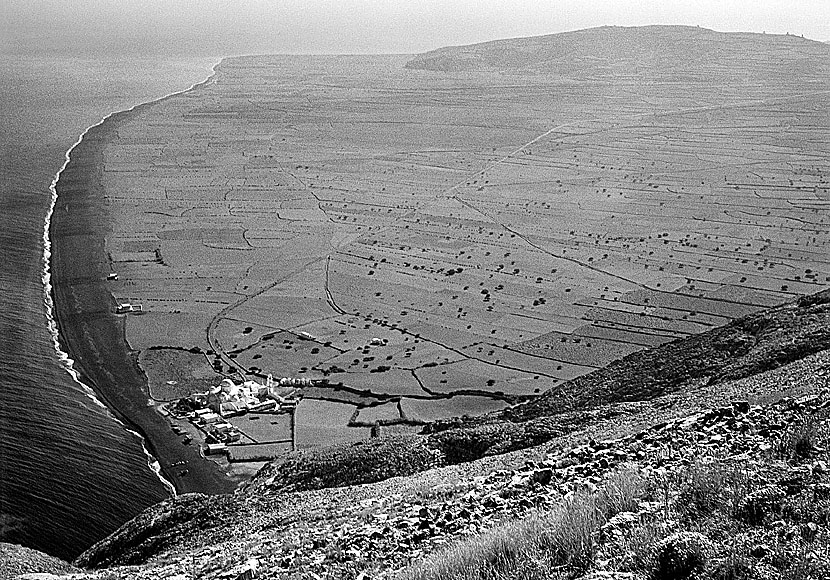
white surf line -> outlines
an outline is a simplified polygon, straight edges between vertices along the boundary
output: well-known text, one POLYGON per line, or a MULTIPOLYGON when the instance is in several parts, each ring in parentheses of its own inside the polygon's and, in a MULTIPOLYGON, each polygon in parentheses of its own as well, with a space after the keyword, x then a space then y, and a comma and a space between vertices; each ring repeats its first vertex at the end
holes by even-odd
POLYGON ((61 345, 57 320, 54 314, 55 306, 52 294, 51 271, 51 249, 50 226, 58 198, 56 187, 61 175, 69 163, 72 151, 79 145, 90 130, 101 125, 116 113, 129 112, 140 106, 155 103, 173 96, 179 95, 210 83, 216 75, 216 69, 222 60, 212 66, 210 75, 204 80, 194 84, 186 89, 173 92, 153 100, 137 104, 123 111, 110 113, 94 124, 86 128, 76 141, 65 153, 64 163, 54 177, 49 187, 51 201, 44 220, 43 236, 42 277, 44 302, 47 325, 57 357, 61 365, 81 388, 85 395, 97 405, 106 411, 111 418, 139 439, 150 469, 174 498, 177 494, 175 487, 162 473, 161 466, 157 458, 152 455, 146 445, 145 438, 139 433, 131 429, 114 415, 98 397, 90 386, 81 381, 80 373, 75 369, 73 360, 61 345))

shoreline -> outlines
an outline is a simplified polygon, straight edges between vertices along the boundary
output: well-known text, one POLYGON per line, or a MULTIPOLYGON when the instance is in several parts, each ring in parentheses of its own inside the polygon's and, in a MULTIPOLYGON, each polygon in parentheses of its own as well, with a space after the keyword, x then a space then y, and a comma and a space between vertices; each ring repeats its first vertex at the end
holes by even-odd
POLYGON ((217 62, 206 79, 187 88, 106 116, 97 123, 87 128, 65 154, 65 161, 50 185, 52 199, 44 220, 43 247, 43 266, 44 302, 48 327, 59 362, 95 404, 107 409, 124 428, 137 436, 147 457, 147 464, 170 494, 194 492, 223 493, 233 491, 238 484, 223 473, 216 464, 201 457, 197 446, 183 446, 171 436, 169 423, 148 404, 146 380, 126 339, 124 319, 113 314, 114 299, 105 283, 109 265, 104 248, 109 222, 98 176, 101 172, 103 148, 119 125, 151 105, 209 84, 216 76, 217 62), (171 465, 186 460, 189 476, 183 477, 171 465))

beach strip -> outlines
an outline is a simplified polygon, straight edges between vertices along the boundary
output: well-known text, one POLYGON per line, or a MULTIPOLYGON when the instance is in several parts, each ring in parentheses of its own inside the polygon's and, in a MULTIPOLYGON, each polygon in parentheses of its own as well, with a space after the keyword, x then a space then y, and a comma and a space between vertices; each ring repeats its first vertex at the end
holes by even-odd
MULTIPOLYGON (((137 353, 131 350, 125 335, 125 317, 115 314, 115 300, 105 283, 110 269, 105 248, 105 238, 111 226, 102 184, 104 147, 117 133, 118 127, 158 100, 111 115, 98 124, 89 128, 69 153, 68 160, 55 183, 56 200, 48 228, 51 255, 49 259, 51 288, 60 349, 67 353, 68 365, 122 423, 142 436, 147 449, 158 462, 164 479, 173 484, 177 492, 228 493, 237 485, 216 464, 201 457, 198 446, 185 446, 171 430, 169 422, 146 403, 149 397, 145 377, 137 363, 137 353)), ((204 82, 187 89, 194 91, 204 82)))

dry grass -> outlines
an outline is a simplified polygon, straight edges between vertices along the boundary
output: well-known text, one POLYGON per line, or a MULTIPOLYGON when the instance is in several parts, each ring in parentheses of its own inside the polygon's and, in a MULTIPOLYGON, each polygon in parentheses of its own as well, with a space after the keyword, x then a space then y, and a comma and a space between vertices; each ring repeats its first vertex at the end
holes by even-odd
POLYGON ((485 533, 465 539, 419 564, 404 570, 400 576, 401 580, 503 580, 511 579, 538 580, 569 576, 587 570, 593 563, 597 548, 597 531, 613 515, 636 508, 640 480, 634 469, 624 468, 612 474, 603 488, 597 493, 580 492, 567 497, 555 508, 545 513, 535 513, 524 519, 510 522, 485 533))
POLYGON ((828 427, 826 421, 826 412, 802 417, 788 429, 773 448, 774 456, 779 459, 788 460, 803 460, 809 458, 812 452, 827 443, 828 437, 828 427))
POLYGON ((405 571, 402 580, 483 580, 578 578, 595 568, 629 573, 645 579, 748 580, 754 578, 830 579, 830 507, 826 469, 813 470, 801 482, 786 477, 783 462, 827 461, 827 417, 820 413, 797 418, 778 438, 772 452, 747 461, 706 456, 679 470, 659 470, 644 478, 636 466, 625 466, 610 474, 598 492, 570 494, 556 509, 504 525, 481 535, 468 538, 405 571))
POLYGON ((402 573, 401 580, 466 580, 522 578, 528 580, 551 578, 551 570, 572 571, 585 570, 593 560, 595 549, 594 533, 603 520, 594 496, 578 495, 566 501, 558 508, 546 513, 532 515, 522 520, 513 521, 488 532, 468 538, 402 573))
POLYGON ((677 482, 677 497, 674 503, 681 518, 688 521, 707 517, 718 511, 723 511, 732 517, 736 514, 743 499, 750 492, 751 483, 746 472, 738 466, 711 461, 707 462, 697 461, 680 473, 677 482))
POLYGON ((672 531, 671 524, 661 517, 644 521, 637 525, 619 539, 613 551, 607 554, 609 558, 609 566, 613 569, 621 571, 638 573, 649 569, 652 565, 652 557, 653 547, 663 538, 669 535, 672 531))
POLYGON ((625 466, 611 473, 602 490, 600 490, 598 500, 602 507, 603 512, 606 518, 610 518, 619 513, 637 510, 638 500, 642 493, 644 481, 634 466, 625 466))

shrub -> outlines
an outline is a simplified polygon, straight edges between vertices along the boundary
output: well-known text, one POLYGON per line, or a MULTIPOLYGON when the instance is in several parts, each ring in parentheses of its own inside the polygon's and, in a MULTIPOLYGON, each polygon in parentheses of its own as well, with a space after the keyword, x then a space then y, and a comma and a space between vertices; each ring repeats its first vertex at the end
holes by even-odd
POLYGON ((702 570, 707 562, 707 555, 711 548, 709 540, 701 534, 696 532, 685 531, 673 534, 657 543, 652 554, 652 566, 650 570, 650 577, 654 580, 683 580, 702 570))
POLYGON ((791 542, 786 545, 778 545, 770 561, 774 566, 783 572, 782 577, 788 580, 816 580, 830 577, 830 548, 825 544, 818 546, 809 546, 800 542, 791 542))
POLYGON ((747 494, 738 505, 736 517, 752 525, 761 524, 768 515, 779 512, 781 509, 783 501, 786 495, 783 489, 776 486, 767 486, 747 494))
POLYGON ((652 566, 652 553, 655 545, 670 533, 669 523, 662 519, 642 522, 620 538, 611 556, 614 568, 628 572, 641 572, 650 570, 652 566))
POLYGON ((575 494, 572 498, 565 500, 560 508, 550 513, 547 519, 549 526, 547 531, 548 541, 547 549, 552 553, 554 562, 558 562, 562 565, 567 565, 578 570, 584 570, 591 564, 596 550, 594 535, 604 519, 597 505, 597 497, 587 494, 575 494))
POLYGON ((746 554, 735 549, 722 558, 713 563, 710 567, 708 575, 712 580, 750 580, 753 576, 754 563, 746 554))
POLYGON ((681 512, 690 517, 695 518, 711 514, 717 509, 724 505, 726 499, 724 493, 728 478, 727 470, 722 464, 714 463, 707 464, 696 462, 681 472, 679 479, 679 489, 676 504, 681 512))
POLYGON ((291 453, 267 467, 266 484, 271 489, 300 490, 341 486, 375 482, 397 476, 410 475, 439 465, 440 458, 436 452, 425 445, 422 436, 394 435, 350 443, 339 444, 324 448, 303 450, 291 453))
POLYGON ((774 448, 775 454, 778 458, 786 460, 799 459, 805 459, 809 457, 813 450, 817 448, 822 440, 826 438, 826 426, 823 421, 823 417, 812 415, 800 417, 801 419, 789 427, 785 432, 774 448))
POLYGON ((676 485, 677 495, 672 501, 675 511, 688 522, 712 515, 717 510, 734 517, 740 510, 741 503, 751 488, 752 483, 747 473, 739 467, 718 462, 706 462, 698 461, 679 473, 675 482, 668 483, 664 485, 676 485))

